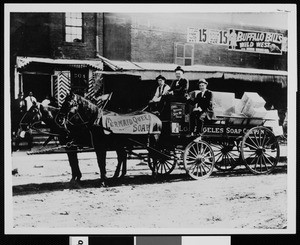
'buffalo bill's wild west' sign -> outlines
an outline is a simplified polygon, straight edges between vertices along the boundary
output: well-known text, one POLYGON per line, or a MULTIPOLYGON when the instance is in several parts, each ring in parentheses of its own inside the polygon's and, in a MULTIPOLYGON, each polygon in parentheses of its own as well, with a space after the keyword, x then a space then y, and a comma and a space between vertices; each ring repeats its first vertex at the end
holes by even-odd
POLYGON ((287 38, 281 33, 250 31, 236 29, 222 30, 215 30, 203 28, 199 29, 193 28, 188 28, 187 37, 187 42, 194 43, 204 43, 220 45, 227 45, 229 50, 237 51, 250 52, 262 53, 282 55, 282 51, 287 51, 287 38))

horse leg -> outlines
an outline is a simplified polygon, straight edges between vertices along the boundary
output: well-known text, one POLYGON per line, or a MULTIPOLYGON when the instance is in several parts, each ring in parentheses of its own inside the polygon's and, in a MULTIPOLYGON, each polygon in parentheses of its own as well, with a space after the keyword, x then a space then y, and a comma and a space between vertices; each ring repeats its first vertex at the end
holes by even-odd
POLYGON ((117 159, 118 162, 117 167, 113 176, 113 178, 118 178, 119 176, 120 171, 122 163, 122 159, 120 149, 116 149, 117 159))
POLYGON ((118 164, 114 175, 113 178, 117 178, 119 175, 121 167, 122 165, 122 172, 121 177, 125 176, 127 170, 126 168, 127 154, 124 148, 120 147, 119 146, 116 150, 118 162, 118 164))
MULTIPOLYGON (((77 183, 77 184, 79 183, 82 176, 81 172, 79 168, 79 164, 77 152, 70 152, 69 149, 66 149, 67 154, 69 162, 71 169, 72 174, 72 178, 70 182, 70 183, 74 184, 77 183)), ((73 148, 72 150, 74 150, 73 148)))
POLYGON ((98 145, 97 149, 95 145, 95 150, 97 158, 98 165, 100 170, 101 186, 105 186, 106 184, 106 178, 107 180, 106 173, 106 148, 105 150, 104 146, 100 147, 98 145))
POLYGON ((123 160, 122 171, 121 177, 124 177, 126 175, 127 171, 127 153, 125 149, 126 148, 122 148, 122 156, 123 160))

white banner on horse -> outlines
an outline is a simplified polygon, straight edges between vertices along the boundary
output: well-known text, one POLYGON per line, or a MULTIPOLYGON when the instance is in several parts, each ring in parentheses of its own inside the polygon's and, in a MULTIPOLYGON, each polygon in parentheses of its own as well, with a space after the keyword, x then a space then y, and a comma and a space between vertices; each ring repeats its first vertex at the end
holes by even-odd
POLYGON ((128 114, 124 114, 122 115, 113 113, 115 114, 111 114, 103 115, 102 120, 103 126, 109 129, 116 134, 159 134, 161 129, 161 123, 160 119, 156 116, 150 113, 128 114))

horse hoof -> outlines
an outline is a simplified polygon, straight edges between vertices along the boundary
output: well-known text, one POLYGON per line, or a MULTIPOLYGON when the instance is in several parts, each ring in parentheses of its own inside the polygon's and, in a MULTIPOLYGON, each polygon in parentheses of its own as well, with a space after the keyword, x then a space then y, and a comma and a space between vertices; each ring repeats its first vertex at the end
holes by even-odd
POLYGON ((107 182, 107 178, 105 177, 100 179, 99 187, 108 187, 107 182))
POLYGON ((108 187, 107 183, 102 181, 101 181, 99 185, 99 187, 108 187))

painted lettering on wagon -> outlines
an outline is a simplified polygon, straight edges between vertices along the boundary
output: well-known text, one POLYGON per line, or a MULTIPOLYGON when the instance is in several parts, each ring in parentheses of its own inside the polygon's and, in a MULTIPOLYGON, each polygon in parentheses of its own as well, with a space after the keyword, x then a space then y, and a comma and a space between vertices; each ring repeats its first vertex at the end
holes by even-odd
POLYGON ((212 127, 204 126, 203 128, 203 132, 206 133, 218 134, 222 134, 224 133, 229 134, 240 135, 245 133, 249 130, 246 128, 240 128, 222 127, 212 127))

